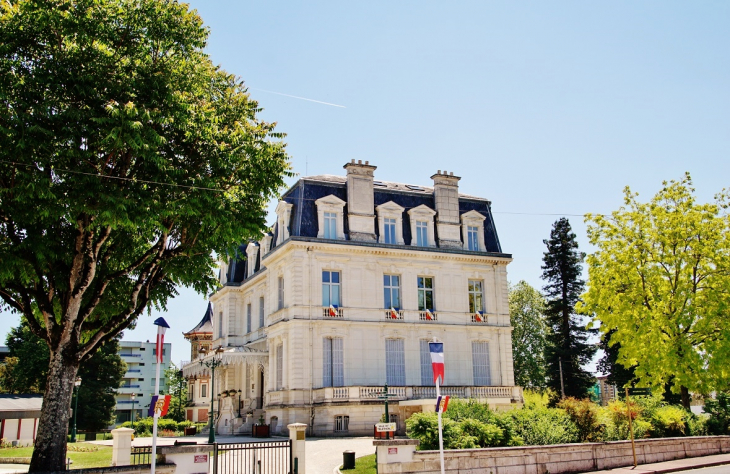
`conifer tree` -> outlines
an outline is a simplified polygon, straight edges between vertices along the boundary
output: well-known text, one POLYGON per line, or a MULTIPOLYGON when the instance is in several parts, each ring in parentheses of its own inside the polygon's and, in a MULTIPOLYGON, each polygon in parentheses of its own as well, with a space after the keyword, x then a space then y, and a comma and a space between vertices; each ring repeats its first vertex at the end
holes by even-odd
POLYGON ((561 218, 554 223, 549 240, 543 240, 547 247, 543 257, 542 278, 547 283, 543 288, 547 300, 545 312, 549 327, 545 357, 548 385, 559 397, 561 393, 561 364, 563 384, 565 395, 580 398, 586 397, 590 388, 594 383, 593 376, 583 368, 593 357, 596 351, 595 345, 589 342, 590 335, 596 330, 586 329, 583 318, 575 313, 575 306, 584 290, 585 282, 581 278, 582 264, 585 254, 579 251, 575 236, 567 218, 561 218))

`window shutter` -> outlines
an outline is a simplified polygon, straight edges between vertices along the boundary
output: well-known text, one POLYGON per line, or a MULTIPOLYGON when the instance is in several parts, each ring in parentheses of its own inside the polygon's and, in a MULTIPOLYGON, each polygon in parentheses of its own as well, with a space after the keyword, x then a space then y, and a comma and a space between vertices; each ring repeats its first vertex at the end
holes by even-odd
POLYGON ((489 350, 489 344, 486 342, 472 342, 473 372, 474 386, 486 386, 491 385, 489 350))
POLYGON ((386 378, 388 385, 395 386, 405 386, 405 370, 404 347, 404 339, 386 339, 386 378))
POLYGON ((332 387, 332 338, 323 338, 323 380, 322 387, 332 387))
POLYGON ((336 387, 344 386, 344 374, 343 351, 343 338, 331 338, 332 346, 332 385, 336 387))
POLYGON ((277 391, 283 387, 283 344, 279 344, 277 347, 276 358, 276 383, 277 391))

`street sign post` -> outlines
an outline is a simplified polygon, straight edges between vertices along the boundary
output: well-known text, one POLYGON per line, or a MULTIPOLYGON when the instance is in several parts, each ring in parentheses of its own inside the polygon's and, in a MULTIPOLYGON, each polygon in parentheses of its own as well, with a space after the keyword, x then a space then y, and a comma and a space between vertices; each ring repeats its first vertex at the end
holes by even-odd
POLYGON ((376 426, 376 431, 379 432, 389 432, 393 431, 393 433, 396 429, 396 423, 377 423, 376 426))

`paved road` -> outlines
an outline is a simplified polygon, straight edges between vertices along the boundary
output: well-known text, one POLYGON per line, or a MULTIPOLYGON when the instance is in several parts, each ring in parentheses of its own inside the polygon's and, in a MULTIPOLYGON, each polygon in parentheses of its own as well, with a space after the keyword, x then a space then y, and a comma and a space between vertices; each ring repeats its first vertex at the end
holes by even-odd
POLYGON ((705 468, 696 469, 680 471, 675 471, 675 474, 726 474, 730 473, 730 465, 723 465, 725 466, 720 466, 705 468))
POLYGON ((363 437, 359 438, 308 438, 305 445, 306 455, 306 465, 308 474, 332 474, 334 468, 339 467, 342 463, 343 457, 342 453, 346 450, 351 450, 356 452, 355 456, 360 457, 375 453, 375 449, 372 437, 363 437))

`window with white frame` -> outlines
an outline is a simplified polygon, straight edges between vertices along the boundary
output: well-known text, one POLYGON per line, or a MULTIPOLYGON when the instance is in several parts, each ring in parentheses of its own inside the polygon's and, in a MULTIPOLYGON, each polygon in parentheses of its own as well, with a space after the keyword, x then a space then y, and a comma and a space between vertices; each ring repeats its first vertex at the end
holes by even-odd
POLYGON ((375 207, 378 215, 379 243, 403 245, 403 213, 406 209, 392 201, 390 201, 375 207))
POLYGON ((385 339, 386 351, 386 380, 388 385, 393 386, 405 386, 406 382, 405 368, 404 339, 385 339))
POLYGON ((416 245, 420 247, 425 247, 429 245, 428 240, 428 222, 424 221, 416 221, 416 245))
POLYGON ((322 271, 322 298, 323 306, 326 307, 332 306, 337 307, 341 307, 340 294, 341 296, 340 285, 340 273, 332 271, 322 271))
POLYGON ((315 204, 317 208, 318 222, 318 231, 317 238, 345 240, 343 218, 343 210, 346 202, 333 195, 328 195, 316 200, 315 204))
POLYGON ((431 359, 429 344, 429 340, 422 339, 420 342, 420 355, 421 377, 421 386, 431 386, 435 385, 433 374, 433 369, 431 359))
POLYGON ((289 225, 291 218, 291 213, 293 205, 284 201, 280 201, 277 206, 275 211, 277 215, 277 227, 278 225, 276 245, 279 245, 290 237, 289 229, 289 225))
POLYGON ((278 280, 278 310, 280 310, 284 308, 284 277, 279 275, 278 280))
POLYGON ((467 226, 467 234, 468 250, 474 251, 478 251, 480 250, 478 238, 478 234, 479 228, 476 226, 467 226))
POLYGON ((386 218, 382 221, 384 221, 383 234, 384 232, 384 243, 389 244, 396 244, 396 219, 390 218, 386 218))
POLYGON ((281 390, 283 386, 283 344, 279 343, 276 347, 276 389, 281 390))
POLYGON ((486 251, 484 236, 484 222, 486 218, 485 216, 476 211, 472 210, 461 215, 462 228, 463 248, 472 251, 486 251))
POLYGON ((400 291, 400 276, 396 275, 386 275, 384 277, 384 308, 388 310, 392 308, 398 310, 401 308, 400 291))
POLYGON ((265 313, 264 298, 263 296, 259 298, 259 328, 263 328, 265 324, 265 313))
POLYGON ((487 386, 491 385, 490 363, 489 352, 489 343, 485 342, 481 342, 473 341, 472 346, 473 372, 473 382, 475 386, 487 386))
POLYGON ((252 328, 252 308, 251 303, 247 303, 246 318, 246 334, 250 333, 252 328))
POLYGON ((483 282, 480 280, 468 280, 469 311, 471 314, 475 314, 477 312, 484 312, 484 305, 483 282))
POLYGON ((434 300, 433 277, 417 277, 418 299, 418 307, 419 311, 434 311, 434 300))
POLYGON ((339 387, 344 386, 343 338, 332 338, 328 337, 323 339, 323 387, 339 387))
POLYGON ((218 337, 218 338, 222 338, 223 336, 223 312, 219 312, 218 325, 217 331, 218 337))
POLYGON ((335 415, 335 421, 334 432, 347 432, 349 428, 349 415, 335 415))
POLYGON ((200 388, 200 396, 201 398, 205 398, 208 396, 207 391, 207 384, 203 383, 200 388))

